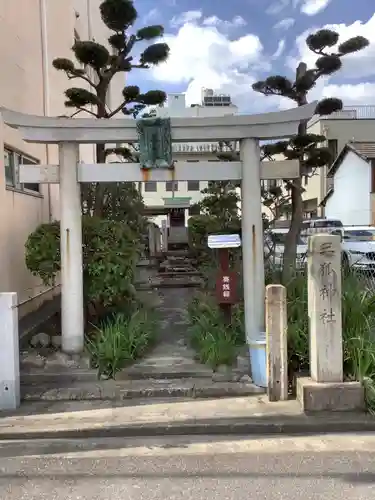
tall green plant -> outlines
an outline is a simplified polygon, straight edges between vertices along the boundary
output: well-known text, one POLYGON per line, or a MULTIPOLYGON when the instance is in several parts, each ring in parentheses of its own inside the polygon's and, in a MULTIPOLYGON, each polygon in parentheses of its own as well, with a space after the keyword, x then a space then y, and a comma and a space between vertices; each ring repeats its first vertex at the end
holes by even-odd
POLYGON ((93 334, 87 337, 87 347, 91 355, 92 365, 98 369, 98 377, 111 378, 115 378, 117 373, 128 364, 134 361, 143 355, 146 350, 153 343, 155 332, 155 318, 151 313, 145 309, 139 309, 131 315, 121 314, 114 315, 103 322, 95 328, 93 334))

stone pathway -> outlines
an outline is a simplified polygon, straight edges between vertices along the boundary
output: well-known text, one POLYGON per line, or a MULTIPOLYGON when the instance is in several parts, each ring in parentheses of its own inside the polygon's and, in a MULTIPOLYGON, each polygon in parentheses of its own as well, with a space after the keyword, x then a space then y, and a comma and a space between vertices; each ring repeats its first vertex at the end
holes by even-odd
MULTIPOLYGON (((97 372, 89 367, 88 360, 70 357, 50 348, 39 348, 41 356, 36 351, 25 353, 21 356, 21 378, 23 399, 30 401, 69 401, 73 400, 88 401, 108 400, 113 402, 134 400, 147 397, 160 398, 188 398, 229 397, 256 394, 264 391, 252 384, 246 367, 219 370, 214 373, 212 369, 196 360, 196 353, 190 346, 187 309, 195 291, 195 287, 178 285, 179 273, 172 269, 173 276, 167 278, 174 282, 163 287, 163 273, 160 273, 161 287, 139 291, 141 300, 158 310, 159 328, 155 345, 142 359, 118 373, 115 380, 97 381, 97 372)), ((47 334, 40 333, 40 343, 49 342, 47 334)), ((189 267, 189 259, 175 259, 178 264, 182 263, 189 267)))
POLYGON ((161 317, 160 328, 155 348, 146 355, 146 357, 136 363, 123 371, 123 376, 127 376, 132 378, 147 377, 168 378, 201 377, 207 376, 211 377, 213 373, 209 367, 194 360, 195 353, 189 345, 188 324, 186 313, 188 304, 192 298, 194 293, 194 288, 167 288, 158 290, 159 304, 157 308, 161 317))

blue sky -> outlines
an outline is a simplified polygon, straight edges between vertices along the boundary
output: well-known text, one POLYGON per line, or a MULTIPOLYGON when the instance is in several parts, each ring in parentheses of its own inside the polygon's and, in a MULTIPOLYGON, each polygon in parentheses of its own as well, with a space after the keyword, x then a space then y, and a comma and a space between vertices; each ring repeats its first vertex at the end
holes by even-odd
POLYGON ((341 42, 354 35, 362 35, 369 39, 371 45, 360 54, 345 57, 343 69, 332 78, 318 84, 311 97, 318 98, 324 95, 334 95, 343 99, 345 104, 375 104, 375 2, 370 0, 289 0, 158 0, 134 0, 139 13, 139 24, 164 24, 166 33, 165 39, 172 49, 169 62, 151 71, 134 71, 129 80, 130 84, 136 82, 144 89, 159 88, 169 92, 186 92, 189 104, 198 101, 201 87, 212 87, 219 91, 231 93, 234 101, 242 111, 254 111, 289 106, 278 98, 266 98, 252 92, 250 84, 270 74, 280 74, 291 75, 297 61, 304 60, 310 65, 314 64, 315 56, 307 50, 304 41, 308 32, 329 25, 339 33, 341 42))

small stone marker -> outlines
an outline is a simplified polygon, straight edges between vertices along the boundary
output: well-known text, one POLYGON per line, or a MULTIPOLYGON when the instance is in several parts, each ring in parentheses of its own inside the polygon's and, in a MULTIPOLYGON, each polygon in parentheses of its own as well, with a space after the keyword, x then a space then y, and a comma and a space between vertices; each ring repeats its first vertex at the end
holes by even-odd
POLYGON ((0 353, 0 410, 12 410, 18 408, 20 404, 20 362, 18 320, 18 299, 16 293, 0 293, 0 310, 2 342, 0 353))
POLYGON ((342 316, 341 271, 341 242, 339 236, 327 234, 318 234, 309 237, 308 248, 308 302, 310 325, 310 368, 312 380, 316 382, 343 382, 342 316))
POLYGON ((287 317, 286 290, 284 286, 275 284, 266 286, 266 327, 267 349, 267 365, 268 387, 268 396, 270 401, 284 401, 288 399, 288 368, 287 345, 287 317))

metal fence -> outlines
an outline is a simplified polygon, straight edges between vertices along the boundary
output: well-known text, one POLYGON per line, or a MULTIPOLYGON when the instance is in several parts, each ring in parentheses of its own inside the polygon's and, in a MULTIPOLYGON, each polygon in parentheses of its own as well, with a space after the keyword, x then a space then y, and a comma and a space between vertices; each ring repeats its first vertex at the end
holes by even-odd
POLYGON ((315 116, 309 121, 308 126, 311 126, 318 121, 322 119, 351 119, 355 120, 368 119, 375 119, 375 104, 373 105, 346 106, 340 111, 336 112, 329 115, 321 116, 315 116))

